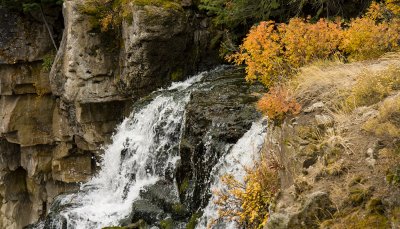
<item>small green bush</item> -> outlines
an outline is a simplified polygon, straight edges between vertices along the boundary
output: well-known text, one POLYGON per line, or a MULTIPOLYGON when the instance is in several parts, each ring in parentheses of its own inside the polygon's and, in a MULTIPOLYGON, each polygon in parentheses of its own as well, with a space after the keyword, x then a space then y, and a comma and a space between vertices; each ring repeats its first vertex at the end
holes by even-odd
POLYGON ((50 53, 46 55, 43 58, 42 69, 47 72, 49 72, 51 69, 52 65, 54 61, 55 55, 54 53, 50 53))

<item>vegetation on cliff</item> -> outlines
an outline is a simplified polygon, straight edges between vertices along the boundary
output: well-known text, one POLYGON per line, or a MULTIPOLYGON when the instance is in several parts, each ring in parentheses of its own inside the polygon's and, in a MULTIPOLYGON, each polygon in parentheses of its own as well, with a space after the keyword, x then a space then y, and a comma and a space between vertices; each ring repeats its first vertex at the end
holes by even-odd
POLYGON ((132 17, 132 11, 131 7, 134 5, 139 6, 151 5, 171 9, 180 10, 181 7, 177 0, 88 0, 80 5, 80 10, 84 13, 92 16, 93 17, 91 21, 94 27, 99 27, 104 32, 110 30, 114 30, 119 28, 121 24, 124 19, 129 20, 133 20, 129 17, 132 17))
POLYGON ((346 19, 359 16, 369 5, 372 0, 353 0, 349 1, 335 0, 295 0, 291 1, 279 0, 201 0, 199 8, 205 10, 213 19, 214 25, 218 28, 224 31, 224 36, 215 38, 221 39, 221 46, 220 51, 222 55, 230 54, 237 51, 237 45, 253 25, 265 20, 273 20, 278 23, 287 22, 294 17, 309 17, 314 22, 322 17, 331 18, 340 17, 346 19))
MULTIPOLYGON (((251 28, 238 51, 225 57, 230 61, 238 65, 245 64, 248 82, 259 81, 270 90, 258 101, 258 108, 271 119, 280 131, 279 141, 280 147, 274 153, 270 148, 263 153, 273 158, 285 154, 288 158, 279 160, 275 169, 275 173, 281 169, 291 173, 297 198, 310 198, 305 195, 317 190, 325 190, 330 185, 339 187, 331 192, 328 188, 329 195, 337 204, 331 212, 315 220, 312 216, 306 219, 306 225, 327 228, 385 228, 389 225, 399 225, 399 203, 393 200, 398 193, 399 183, 399 153, 400 125, 397 121, 399 117, 399 81, 400 73, 398 67, 381 58, 377 67, 372 66, 352 67, 348 73, 343 70, 348 67, 346 63, 377 59, 387 52, 397 51, 400 40, 400 6, 398 1, 387 0, 379 3, 373 1, 367 11, 359 17, 348 20, 337 18, 333 20, 313 17, 304 18, 296 17, 285 23, 270 21, 260 22, 251 28), (333 63, 334 69, 343 68, 341 71, 333 70, 333 74, 325 73, 322 69, 330 69, 333 63), (294 165, 297 160, 304 161, 301 167, 294 165), (311 69, 318 70, 319 76, 307 71, 311 69), (375 177, 366 178, 371 171, 375 171, 375 177), (287 117, 294 117, 289 125, 287 117), (301 105, 305 111, 299 114, 301 105), (352 181, 343 174, 352 177, 352 181), (368 140, 375 145, 367 144, 368 140), (347 188, 339 189, 347 184, 347 188)), ((268 175, 269 179, 262 179, 251 175, 265 170, 265 161, 248 171, 248 176, 243 184, 228 177, 223 178, 229 190, 217 193, 221 198, 216 203, 220 208, 220 217, 233 219, 247 228, 262 228, 269 222, 280 224, 279 220, 269 218, 271 213, 282 211, 282 207, 274 208, 275 198, 262 199, 265 194, 277 193, 277 190, 267 185, 275 180, 275 175, 268 175), (254 183, 267 187, 259 191, 253 187, 254 183), (246 214, 249 209, 258 209, 259 214, 246 214), (258 194, 246 194, 249 187, 258 194), (249 199, 250 195, 261 197, 249 199), (261 205, 269 211, 260 210, 261 205)), ((299 210, 288 217, 285 227, 294 228, 301 227, 295 221, 307 217, 299 210)), ((217 23, 232 19, 215 10, 217 23)), ((398 55, 388 58, 398 64, 398 55)), ((278 199, 285 195, 285 191, 281 191, 278 199)), ((229 1, 234 5, 237 1, 229 1)), ((293 207, 299 203, 293 202, 293 207)))
MULTIPOLYGON (((238 225, 248 228, 261 228, 266 224, 268 217, 270 208, 279 189, 279 181, 276 167, 275 166, 274 161, 270 161, 264 158, 257 163, 254 168, 247 168, 247 174, 243 183, 238 181, 231 175, 227 174, 221 178, 224 185, 226 185, 226 190, 214 190, 214 194, 218 197, 214 204, 220 206, 218 213, 220 218, 230 221, 236 221, 238 225)), ((217 221, 211 221, 209 226, 213 225, 217 221)))

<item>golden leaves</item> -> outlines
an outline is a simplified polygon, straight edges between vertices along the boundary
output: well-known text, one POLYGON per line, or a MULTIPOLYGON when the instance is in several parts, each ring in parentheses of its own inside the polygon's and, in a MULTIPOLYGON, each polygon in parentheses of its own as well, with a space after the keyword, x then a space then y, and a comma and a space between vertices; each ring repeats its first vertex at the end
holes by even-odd
MULTIPOLYGON (((270 166, 270 163, 264 159, 256 164, 254 168, 246 168, 247 174, 243 183, 235 179, 232 175, 228 174, 224 175, 221 179, 226 188, 218 190, 214 190, 214 194, 218 197, 214 203, 218 206, 218 212, 219 218, 236 221, 240 225, 244 226, 247 228, 262 228, 264 227, 269 215, 269 209, 275 198, 275 196, 279 189, 279 180, 277 171, 270 166)), ((208 226, 210 227, 217 221, 215 220, 208 226)))

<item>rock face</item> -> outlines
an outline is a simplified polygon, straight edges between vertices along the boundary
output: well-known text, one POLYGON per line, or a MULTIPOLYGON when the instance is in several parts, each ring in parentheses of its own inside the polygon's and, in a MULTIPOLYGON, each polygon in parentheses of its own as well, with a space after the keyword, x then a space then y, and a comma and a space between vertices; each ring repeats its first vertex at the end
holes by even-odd
POLYGON ((235 144, 250 128, 252 124, 260 115, 255 109, 253 103, 257 101, 257 97, 251 94, 255 92, 259 92, 263 89, 257 85, 251 86, 247 85, 243 79, 244 72, 235 70, 231 70, 223 73, 213 86, 209 91, 197 91, 193 93, 186 110, 186 115, 185 128, 182 136, 180 153, 181 157, 181 164, 178 169, 177 174, 177 179, 180 186, 180 197, 188 206, 187 207, 193 212, 206 205, 210 196, 208 192, 210 173, 212 169, 216 164, 223 153, 227 151, 229 147, 235 144))
POLYGON ((133 18, 126 18, 120 30, 104 33, 92 25, 90 16, 82 14, 78 9, 80 1, 68 0, 64 2, 63 15, 60 8, 43 9, 53 37, 61 44, 56 55, 48 32, 40 16, 33 12, 29 16, 0 7, 0 228, 15 229, 34 222, 45 215, 55 196, 64 192, 76 190, 79 182, 87 181, 96 172, 96 162, 101 154, 100 147, 108 142, 115 127, 131 110, 131 105, 135 99, 173 81, 182 79, 186 74, 200 70, 202 65, 216 59, 207 56, 215 53, 207 49, 213 32, 201 22, 207 19, 193 12, 190 2, 185 1, 184 8, 172 9, 154 6, 130 6, 133 18), (43 65, 54 56, 54 61, 50 71, 43 65))
POLYGON ((180 130, 180 141, 179 148, 180 162, 155 184, 144 188, 140 193, 140 198, 133 203, 131 216, 121 223, 125 226, 142 220, 150 227, 155 226, 163 228, 184 228, 190 218, 195 217, 199 210, 207 205, 210 197, 209 187, 212 176, 211 171, 221 157, 227 153, 232 146, 251 128, 253 122, 260 117, 253 104, 259 98, 253 94, 262 90, 262 86, 245 84, 244 72, 237 69, 231 68, 213 73, 213 77, 208 78, 201 83, 206 86, 198 88, 192 92, 190 100, 186 106, 184 122, 180 130))

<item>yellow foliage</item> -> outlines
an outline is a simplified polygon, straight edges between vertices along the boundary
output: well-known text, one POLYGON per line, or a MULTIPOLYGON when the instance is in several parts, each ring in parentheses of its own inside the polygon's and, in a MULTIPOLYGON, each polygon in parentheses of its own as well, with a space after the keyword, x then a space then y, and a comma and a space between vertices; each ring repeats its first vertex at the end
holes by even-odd
POLYGON ((386 0, 386 6, 389 11, 393 14, 398 17, 399 15, 400 17, 400 2, 397 0, 386 0))
POLYGON ((352 20, 349 25, 349 28, 342 33, 344 38, 341 47, 340 47, 343 52, 349 56, 349 60, 363 60, 370 59, 378 57, 384 53, 392 50, 397 47, 400 39, 399 29, 396 23, 385 22, 385 21, 378 23, 373 19, 368 17, 364 17, 358 18, 352 20))
POLYGON ((400 2, 397 0, 386 0, 386 1, 379 3, 373 1, 370 6, 365 16, 375 20, 385 20, 395 18, 400 16, 400 2))
POLYGON ((227 57, 227 59, 239 65, 243 63, 247 64, 246 69, 247 75, 245 80, 251 81, 258 80, 267 86, 272 82, 279 81, 279 78, 287 74, 290 70, 282 58, 283 52, 283 48, 281 42, 281 37, 275 27, 276 27, 275 22, 269 21, 267 22, 261 22, 260 25, 253 27, 241 46, 239 52, 227 57))
POLYGON ((238 224, 247 228, 263 228, 268 219, 269 213, 269 208, 273 202, 276 194, 279 188, 279 181, 277 172, 269 162, 268 164, 265 160, 261 160, 261 162, 257 163, 253 169, 248 168, 244 183, 242 183, 237 180, 231 175, 226 175, 222 177, 223 184, 227 187, 223 190, 213 190, 218 198, 215 202, 218 208, 219 218, 224 219, 233 220, 237 222, 238 224))
POLYGON ((298 68, 317 60, 330 58, 337 53, 342 37, 341 31, 340 22, 333 22, 325 19, 321 19, 316 23, 311 23, 307 20, 295 18, 290 20, 288 24, 281 24, 278 29, 283 38, 281 38, 285 49, 284 56, 291 68, 298 68))

